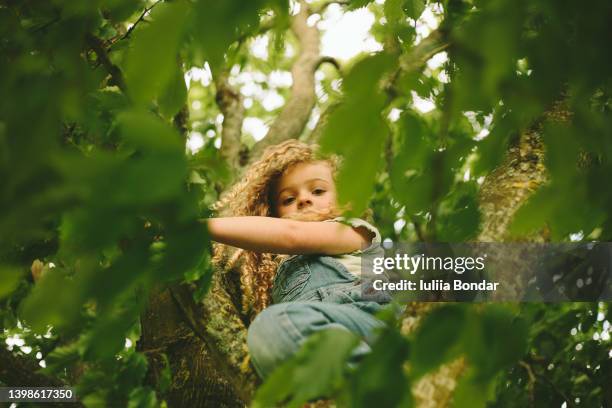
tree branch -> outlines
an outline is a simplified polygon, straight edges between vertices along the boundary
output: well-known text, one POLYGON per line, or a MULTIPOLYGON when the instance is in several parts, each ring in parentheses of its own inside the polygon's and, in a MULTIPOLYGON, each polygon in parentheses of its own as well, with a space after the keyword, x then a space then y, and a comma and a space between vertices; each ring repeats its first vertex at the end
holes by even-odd
POLYGON ((407 73, 414 72, 422 68, 425 63, 436 54, 445 50, 450 47, 451 43, 447 38, 447 33, 439 28, 432 32, 407 53, 400 55, 399 65, 403 73, 407 73))
POLYGON ((316 101, 314 73, 320 60, 319 41, 319 32, 316 26, 308 26, 307 21, 309 14, 308 6, 304 1, 300 1, 300 12, 293 17, 291 28, 300 43, 300 52, 291 69, 293 83, 289 99, 263 139, 254 146, 250 153, 250 160, 258 158, 266 147, 276 144, 288 139, 299 137, 305 127, 316 101))
MULTIPOLYGON (((205 406, 211 401, 220 406, 244 406, 245 402, 239 398, 234 386, 227 377, 227 370, 223 370, 219 363, 219 356, 234 347, 219 347, 215 350, 211 350, 210 343, 204 341, 195 332, 190 317, 181 307, 170 289, 160 285, 152 289, 147 307, 141 316, 142 335, 137 344, 137 351, 145 353, 149 362, 149 368, 146 382, 157 389, 163 381, 164 370, 170 369, 172 380, 171 385, 161 397, 167 401, 169 406, 205 406)), ((208 297, 215 297, 217 312, 222 311, 218 318, 224 321, 228 328, 223 327, 227 333, 229 327, 234 327, 233 319, 226 319, 226 314, 234 310, 232 303, 225 300, 223 293, 214 282, 208 297)), ((216 314, 205 318, 216 322, 210 326, 214 328, 220 326, 216 314)), ((224 344, 232 345, 237 336, 230 336, 224 344)), ((191 317, 199 320, 200 314, 191 317)), ((245 329, 243 324, 238 331, 245 329)), ((196 307, 193 311, 200 312, 196 307)))
POLYGON ((195 303, 192 290, 184 285, 175 285, 170 288, 172 296, 194 334, 204 342, 219 370, 223 372, 238 396, 244 401, 250 401, 254 393, 258 378, 253 369, 248 364, 248 352, 246 348, 246 329, 239 317, 238 311, 234 309, 228 295, 214 277, 213 287, 200 305, 195 303))
POLYGON ((402 75, 414 73, 422 69, 426 62, 436 54, 445 50, 451 46, 451 42, 447 38, 446 32, 439 28, 429 33, 431 34, 407 52, 400 55, 398 67, 383 84, 383 90, 393 99, 399 92, 397 88, 397 82, 402 75))
MULTIPOLYGON (((543 164, 544 151, 540 136, 543 121, 539 121, 526 130, 522 131, 518 145, 509 150, 503 162, 486 177, 479 193, 479 202, 483 217, 481 233, 475 242, 501 242, 509 240, 508 228, 513 216, 537 188, 547 180, 546 170, 543 164)), ((466 362, 462 357, 442 366, 438 370, 425 376, 412 387, 417 407, 446 406, 452 398, 459 379, 467 368, 466 362)), ((501 249, 492 245, 485 250, 490 259, 499 259, 504 266, 493 270, 508 270, 508 276, 496 276, 496 280, 508 282, 511 291, 522 291, 526 284, 521 279, 528 275, 521 271, 532 262, 525 260, 520 253, 507 246, 501 249)), ((407 307, 403 321, 403 333, 411 333, 427 313, 439 303, 411 303, 407 307)), ((571 116, 562 101, 553 104, 552 108, 543 115, 544 120, 562 122, 569 120, 571 116)), ((541 235, 535 235, 521 238, 531 241, 543 240, 541 235)), ((505 292, 499 296, 507 299, 512 295, 505 292)))
MULTIPOLYGON (((498 242, 510 239, 508 228, 517 210, 525 203, 535 190, 548 181, 548 175, 544 162, 545 149, 540 135, 545 121, 561 123, 568 122, 571 118, 571 114, 568 110, 565 103, 565 96, 558 101, 554 102, 549 110, 542 115, 542 120, 536 122, 530 127, 520 132, 518 145, 510 147, 501 164, 485 178, 480 191, 480 206, 483 216, 482 228, 478 240, 482 242, 498 242)), ((538 237, 533 236, 531 240, 542 241, 545 237, 538 237)))
POLYGON ((241 148, 241 140, 242 126, 245 114, 245 108, 243 104, 243 97, 239 91, 231 87, 228 81, 228 76, 227 72, 222 72, 218 76, 215 81, 217 91, 215 99, 224 117, 223 122, 221 136, 222 142, 220 152, 221 156, 226 160, 230 167, 236 169, 240 167, 239 159, 241 148))

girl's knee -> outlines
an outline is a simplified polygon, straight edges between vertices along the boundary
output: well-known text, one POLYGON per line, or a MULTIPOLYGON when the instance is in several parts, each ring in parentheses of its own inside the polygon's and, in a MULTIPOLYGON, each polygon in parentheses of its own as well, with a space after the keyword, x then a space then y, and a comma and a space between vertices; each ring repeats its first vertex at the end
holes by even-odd
POLYGON ((286 358, 289 353, 293 351, 294 346, 284 327, 285 312, 285 308, 280 304, 270 306, 257 315, 249 327, 247 334, 247 345, 252 362, 260 377, 264 378, 268 376, 276 365, 286 358))

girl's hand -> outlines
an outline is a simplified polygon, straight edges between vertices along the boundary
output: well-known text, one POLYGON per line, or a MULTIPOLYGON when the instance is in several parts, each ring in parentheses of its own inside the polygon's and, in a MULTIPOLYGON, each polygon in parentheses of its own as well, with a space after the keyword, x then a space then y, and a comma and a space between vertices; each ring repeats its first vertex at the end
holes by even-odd
POLYGON ((312 222, 270 217, 250 216, 237 217, 212 218, 202 220, 207 226, 212 239, 224 244, 262 253, 293 254, 321 254, 332 255, 350 253, 369 246, 374 235, 364 228, 355 228, 336 222, 312 222))

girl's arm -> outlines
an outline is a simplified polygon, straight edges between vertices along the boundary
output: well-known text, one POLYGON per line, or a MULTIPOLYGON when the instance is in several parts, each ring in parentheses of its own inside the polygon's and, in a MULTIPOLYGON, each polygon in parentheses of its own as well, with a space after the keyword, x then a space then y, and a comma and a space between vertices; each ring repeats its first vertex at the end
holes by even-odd
POLYGON ((363 228, 356 229, 337 222, 321 222, 301 221, 271 217, 255 216, 244 216, 203 219, 202 222, 207 224, 210 235, 213 240, 221 243, 257 252, 285 254, 308 254, 313 253, 331 255, 349 253, 369 246, 372 239, 372 234, 363 228))

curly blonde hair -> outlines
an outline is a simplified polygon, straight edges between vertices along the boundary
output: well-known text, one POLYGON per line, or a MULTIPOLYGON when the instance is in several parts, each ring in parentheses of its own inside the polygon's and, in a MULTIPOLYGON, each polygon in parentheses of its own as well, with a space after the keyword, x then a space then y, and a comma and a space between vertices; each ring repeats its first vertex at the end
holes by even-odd
MULTIPOLYGON (((277 216, 274 211, 273 187, 285 171, 296 164, 314 162, 325 162, 329 164, 335 177, 340 161, 338 156, 323 157, 319 152, 317 145, 311 145, 291 139, 276 145, 268 147, 263 153, 261 158, 249 166, 241 179, 230 188, 212 208, 217 211, 219 216, 277 216)), ((273 279, 278 265, 286 256, 242 250, 235 251, 232 255, 233 248, 220 244, 215 244, 213 262, 220 264, 223 259, 227 259, 226 268, 231 267, 240 258, 244 259, 240 266, 240 277, 242 296, 242 311, 253 318, 270 304, 273 279)), ((312 212, 306 216, 290 217, 310 221, 318 221, 335 217, 340 215, 339 209, 335 208, 325 213, 312 212)))

